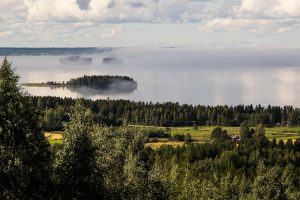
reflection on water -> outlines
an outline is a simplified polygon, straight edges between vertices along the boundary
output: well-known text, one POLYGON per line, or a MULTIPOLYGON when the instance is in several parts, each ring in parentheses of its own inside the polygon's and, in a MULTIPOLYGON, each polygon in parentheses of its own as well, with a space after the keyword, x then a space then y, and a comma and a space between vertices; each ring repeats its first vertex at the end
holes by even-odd
POLYGON ((91 97, 100 95, 104 96, 103 95, 107 96, 111 95, 112 96, 116 96, 124 94, 130 94, 134 92, 134 89, 116 88, 113 87, 108 89, 102 90, 92 88, 88 87, 67 87, 67 89, 80 95, 80 97, 85 97, 89 96, 91 97))
POLYGON ((286 105, 300 106, 300 78, 300 51, 296 49, 259 50, 239 49, 234 50, 210 49, 165 49, 143 48, 120 48, 113 51, 88 55, 94 62, 87 64, 62 64, 59 60, 67 56, 51 56, 47 55, 39 56, 13 56, 9 57, 17 71, 22 77, 21 82, 31 82, 64 81, 84 75, 119 75, 132 77, 138 82, 139 88, 132 93, 123 94, 117 93, 99 93, 84 89, 80 91, 58 88, 54 89, 46 88, 26 88, 31 95, 71 97, 83 97, 91 99, 107 98, 114 99, 128 99, 138 101, 145 101, 160 102, 171 101, 185 103, 211 105, 224 104, 235 105, 239 104, 286 105), (113 65, 103 64, 103 58, 112 57, 123 61, 113 65))
POLYGON ((88 87, 25 87, 26 91, 30 94, 37 96, 52 96, 69 97, 76 98, 80 97, 90 99, 105 99, 111 97, 114 99, 117 98, 121 97, 125 99, 132 93, 135 91, 125 90, 118 90, 114 89, 100 90, 88 87))

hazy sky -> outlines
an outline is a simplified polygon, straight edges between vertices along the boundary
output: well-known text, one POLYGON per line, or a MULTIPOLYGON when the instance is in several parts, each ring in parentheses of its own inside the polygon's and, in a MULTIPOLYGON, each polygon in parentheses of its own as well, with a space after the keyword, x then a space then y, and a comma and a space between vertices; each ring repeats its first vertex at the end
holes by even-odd
POLYGON ((300 47, 300 0, 0 0, 0 47, 29 47, 94 46, 98 47, 107 46, 226 46, 287 46, 300 47))

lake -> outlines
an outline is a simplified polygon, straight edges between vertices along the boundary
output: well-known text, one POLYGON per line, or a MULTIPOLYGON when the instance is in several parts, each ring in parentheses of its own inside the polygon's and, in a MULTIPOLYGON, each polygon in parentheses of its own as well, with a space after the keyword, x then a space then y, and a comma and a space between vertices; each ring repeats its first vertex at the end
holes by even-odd
POLYGON ((82 97, 90 99, 125 99, 140 101, 164 102, 168 101, 191 104, 212 105, 218 105, 222 104, 235 105, 239 104, 286 105, 300 106, 300 49, 270 48, 212 48, 185 48, 156 48, 123 48, 87 49, 71 49, 63 50, 51 49, 12 49, 8 50, 0 48, 1 59, 6 54, 21 78, 20 83, 31 82, 64 81, 85 75, 124 75, 134 78, 138 83, 138 89, 132 93, 98 92, 83 88, 79 90, 72 90, 65 88, 25 87, 26 91, 32 95, 44 96, 77 97, 82 97))

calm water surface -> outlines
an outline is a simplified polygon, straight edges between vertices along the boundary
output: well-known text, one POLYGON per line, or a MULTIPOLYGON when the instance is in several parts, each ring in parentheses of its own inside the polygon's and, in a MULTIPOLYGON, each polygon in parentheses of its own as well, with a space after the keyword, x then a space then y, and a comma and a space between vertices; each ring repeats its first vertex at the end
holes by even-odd
POLYGON ((118 48, 114 50, 94 53, 89 52, 78 59, 70 59, 69 57, 74 55, 13 55, 9 57, 21 78, 21 82, 67 81, 71 78, 87 75, 126 75, 135 79, 138 83, 138 89, 132 93, 126 94, 119 94, 112 92, 101 93, 84 88, 80 90, 73 90, 61 88, 25 88, 30 94, 39 96, 82 97, 90 99, 128 99, 138 101, 164 102, 169 101, 192 104, 214 105, 223 104, 235 105, 239 104, 288 105, 300 106, 300 51, 296 49, 278 49, 274 50, 268 49, 196 49, 174 48, 118 48), (112 58, 107 62, 103 62, 103 58, 112 58))

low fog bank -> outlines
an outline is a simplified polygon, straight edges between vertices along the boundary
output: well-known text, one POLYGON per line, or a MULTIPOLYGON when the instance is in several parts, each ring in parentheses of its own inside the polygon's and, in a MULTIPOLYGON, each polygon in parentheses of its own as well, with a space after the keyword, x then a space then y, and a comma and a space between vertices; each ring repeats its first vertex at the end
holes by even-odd
POLYGON ((112 65, 117 65, 122 63, 122 60, 119 58, 111 56, 112 57, 104 57, 102 60, 103 64, 112 65))
POLYGON ((192 68, 204 68, 211 67, 220 69, 231 68, 259 68, 266 67, 270 68, 287 67, 300 67, 300 49, 294 48, 241 48, 231 48, 227 47, 221 48, 175 48, 122 48, 117 51, 118 54, 130 61, 137 62, 142 67, 148 67, 176 69, 182 69, 186 70, 192 68))
MULTIPOLYGON (((88 75, 101 74, 119 74, 134 77, 138 83, 138 89, 126 95, 114 95, 121 92, 113 90, 99 92, 113 94, 101 95, 101 98, 124 98, 137 101, 144 101, 161 102, 170 101, 184 103, 211 105, 225 104, 234 105, 242 104, 283 105, 290 105, 299 106, 300 88, 294 86, 300 85, 300 50, 291 48, 176 48, 119 48, 111 52, 95 55, 84 55, 93 59, 93 63, 80 65, 72 64, 67 66, 59 62, 60 57, 46 56, 19 56, 9 57, 20 76, 22 82, 45 82, 51 80, 61 81, 80 76, 84 74, 88 75), (112 65, 103 63, 103 59, 109 57, 121 59, 122 63, 112 65)), ((68 94, 77 96, 75 92, 71 94, 71 90, 47 90, 47 88, 30 89, 31 94, 63 96, 68 94)), ((90 93, 99 94, 97 90, 80 89, 78 93, 84 93, 86 98, 91 98, 90 93)))
POLYGON ((60 63, 69 65, 72 64, 78 64, 82 65, 87 64, 91 64, 93 63, 93 59, 90 57, 75 56, 71 56, 69 57, 61 58, 60 61, 60 63))

